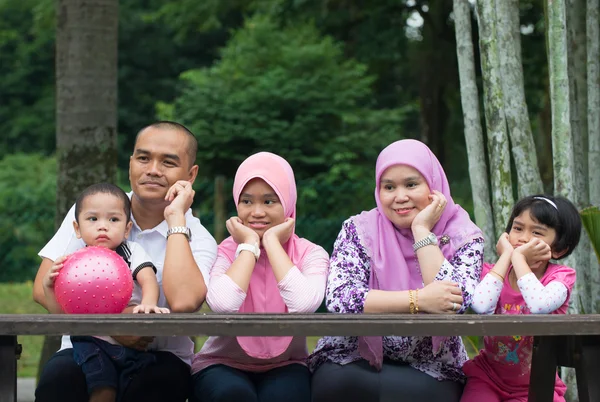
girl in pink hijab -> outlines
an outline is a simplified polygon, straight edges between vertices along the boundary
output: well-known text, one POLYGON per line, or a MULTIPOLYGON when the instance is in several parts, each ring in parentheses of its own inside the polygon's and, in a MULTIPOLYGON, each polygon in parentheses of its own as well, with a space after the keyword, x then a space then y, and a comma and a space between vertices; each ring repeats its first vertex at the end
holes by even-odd
MULTIPOLYGON (((207 301, 212 311, 222 313, 260 313, 315 312, 323 300, 329 262, 327 253, 323 248, 297 236, 294 232, 296 215, 296 186, 293 170, 286 160, 272 153, 262 152, 248 157, 239 167, 234 180, 233 195, 239 215, 227 221, 226 226, 231 235, 219 245, 217 259, 210 273, 207 301)), ((302 337, 210 337, 194 358, 192 367, 193 381, 193 400, 205 402, 230 401, 260 401, 267 402, 288 401, 309 402, 311 397, 310 386, 310 373, 305 362, 307 356, 306 339, 302 337)))
MULTIPOLYGON (((453 202, 445 173, 438 160, 425 144, 415 140, 402 140, 389 145, 379 155, 376 166, 375 199, 378 207, 347 219, 334 245, 327 284, 326 301, 328 310, 335 313, 401 313, 452 314, 463 313, 471 303, 472 293, 479 279, 483 261, 483 235, 464 210, 453 202)), ((464 378, 461 367, 468 358, 460 337, 418 337, 387 336, 383 337, 326 337, 321 339, 308 362, 313 371, 312 390, 313 402, 358 401, 460 401, 464 378)))

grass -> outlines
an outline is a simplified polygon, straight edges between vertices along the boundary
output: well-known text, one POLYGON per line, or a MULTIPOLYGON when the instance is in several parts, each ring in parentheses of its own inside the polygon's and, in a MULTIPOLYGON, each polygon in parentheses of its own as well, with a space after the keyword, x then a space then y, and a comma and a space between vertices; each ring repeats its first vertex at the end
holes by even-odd
MULTIPOLYGON (((31 281, 26 283, 4 283, 0 284, 0 314, 42 314, 47 311, 32 300, 32 291, 33 285, 31 281)), ((22 344, 23 348, 21 359, 17 361, 18 377, 36 377, 39 358, 43 344, 44 336, 18 336, 18 343, 22 344)))

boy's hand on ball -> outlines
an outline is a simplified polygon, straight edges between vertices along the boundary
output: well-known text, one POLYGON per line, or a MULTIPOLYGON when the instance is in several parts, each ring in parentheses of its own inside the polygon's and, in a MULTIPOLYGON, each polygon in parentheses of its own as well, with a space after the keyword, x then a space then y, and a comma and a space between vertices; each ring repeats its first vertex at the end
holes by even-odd
POLYGON ((67 256, 61 256, 55 260, 52 266, 48 271, 44 277, 43 282, 44 287, 49 288, 54 288, 55 281, 59 273, 60 269, 62 269, 64 261, 67 259, 67 256))
POLYGON ((155 305, 144 304, 140 304, 133 309, 133 313, 136 314, 148 314, 152 313, 161 314, 167 314, 171 311, 167 308, 162 308, 155 305))

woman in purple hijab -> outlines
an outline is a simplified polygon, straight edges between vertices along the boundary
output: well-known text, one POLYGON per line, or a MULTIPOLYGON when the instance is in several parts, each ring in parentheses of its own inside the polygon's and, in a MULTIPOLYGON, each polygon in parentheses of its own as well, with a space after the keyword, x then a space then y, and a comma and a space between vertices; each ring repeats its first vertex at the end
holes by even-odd
MULTIPOLYGON (((484 240, 482 232, 470 219, 466 211, 453 202, 445 173, 436 157, 425 144, 415 140, 402 140, 391 144, 382 151, 377 159, 375 198, 377 207, 350 218, 344 222, 332 253, 326 291, 327 309, 334 313, 393 313, 460 314, 468 308, 482 268, 484 240)), ((320 339, 314 352, 309 358, 309 366, 313 373, 312 386, 313 402, 358 401, 459 401, 464 381, 462 366, 468 357, 460 337, 419 337, 385 336, 381 337, 325 337, 320 339)))

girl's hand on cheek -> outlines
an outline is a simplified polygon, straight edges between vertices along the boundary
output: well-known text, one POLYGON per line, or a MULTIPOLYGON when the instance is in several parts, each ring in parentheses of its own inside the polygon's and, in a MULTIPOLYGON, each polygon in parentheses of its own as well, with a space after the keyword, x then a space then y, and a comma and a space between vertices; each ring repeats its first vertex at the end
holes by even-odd
POLYGON ((295 221, 293 218, 286 218, 284 222, 268 229, 262 237, 266 240, 270 240, 275 238, 279 241, 281 245, 285 244, 291 236, 293 232, 295 221))
POLYGON ((501 255, 505 253, 510 254, 514 251, 514 249, 509 240, 509 238, 508 233, 503 233, 500 237, 498 241, 496 246, 497 254, 501 255))
POLYGON ((252 244, 260 243, 260 239, 258 234, 253 230, 249 227, 245 226, 240 218, 236 216, 229 219, 226 223, 226 227, 233 239, 237 244, 247 243, 252 244))
POLYGON ((530 267, 534 267, 538 266, 540 262, 548 262, 551 258, 551 249, 549 245, 542 240, 538 238, 533 238, 527 243, 523 245, 516 248, 513 255, 519 256, 520 255, 524 258, 526 262, 530 267))

